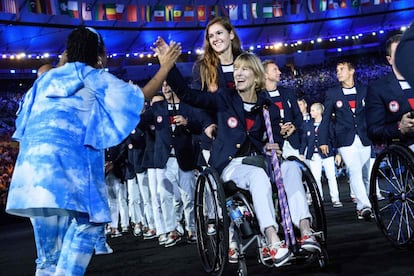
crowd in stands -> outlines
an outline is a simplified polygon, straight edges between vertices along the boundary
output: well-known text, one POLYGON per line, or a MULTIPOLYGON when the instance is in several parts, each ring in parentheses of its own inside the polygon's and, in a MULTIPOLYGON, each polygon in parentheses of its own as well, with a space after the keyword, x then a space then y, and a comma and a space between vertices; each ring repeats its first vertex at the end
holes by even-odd
MULTIPOLYGON (((0 208, 4 209, 7 191, 13 169, 13 165, 18 151, 18 149, 11 141, 11 136, 14 130, 14 124, 15 116, 20 98, 27 90, 33 81, 24 80, 24 82, 12 81, 7 85, 3 85, 0 89, 0 140, 1 144, 0 153, 0 208)), ((282 82, 278 85, 296 89, 298 95, 304 97, 310 105, 315 102, 323 102, 325 91, 339 82, 336 76, 336 59, 331 62, 326 62, 319 65, 309 65, 299 68, 295 68, 296 74, 293 73, 291 67, 286 66, 281 68, 282 74, 282 82)), ((370 81, 375 80, 389 73, 392 69, 386 64, 386 60, 382 57, 385 55, 371 54, 373 55, 355 56, 354 62, 356 66, 356 82, 367 85, 370 81)), ((139 83, 143 80, 135 80, 139 83)))

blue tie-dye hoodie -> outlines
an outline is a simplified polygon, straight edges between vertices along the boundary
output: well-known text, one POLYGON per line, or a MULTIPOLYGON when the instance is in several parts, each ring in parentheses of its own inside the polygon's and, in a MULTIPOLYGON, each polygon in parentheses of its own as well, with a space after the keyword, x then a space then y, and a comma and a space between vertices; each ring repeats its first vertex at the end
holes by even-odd
POLYGON ((78 212, 88 214, 91 222, 102 223, 110 221, 110 214, 107 201, 104 173, 104 149, 119 144, 135 128, 139 121, 145 98, 140 88, 117 78, 104 70, 99 70, 81 63, 75 62, 51 70, 41 76, 23 98, 17 114, 16 130, 13 136, 20 144, 20 150, 15 166, 8 197, 6 211, 11 214, 30 217, 35 216, 64 215, 76 216, 78 212))

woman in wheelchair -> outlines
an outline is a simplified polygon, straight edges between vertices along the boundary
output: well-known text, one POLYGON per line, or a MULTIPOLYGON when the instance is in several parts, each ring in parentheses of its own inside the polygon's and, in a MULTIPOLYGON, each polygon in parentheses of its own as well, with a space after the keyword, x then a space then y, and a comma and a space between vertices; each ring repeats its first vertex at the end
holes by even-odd
MULTIPOLYGON (((177 68, 173 68, 168 75, 167 81, 181 100, 197 107, 216 112, 218 128, 213 144, 209 164, 217 170, 223 181, 232 180, 239 188, 247 190, 251 193, 253 204, 260 228, 267 241, 267 246, 262 250, 265 260, 273 260, 275 266, 279 266, 288 261, 291 254, 290 250, 278 236, 278 226, 275 219, 275 214, 270 180, 264 169, 251 165, 245 164, 246 157, 264 155, 266 151, 279 150, 283 144, 283 139, 280 134, 280 111, 277 106, 267 104, 265 93, 261 93, 264 88, 264 70, 259 58, 251 53, 243 53, 236 58, 234 65, 234 71, 235 89, 222 91, 215 93, 202 93, 198 90, 190 89, 177 68), (262 110, 264 106, 268 107, 271 117, 271 125, 274 135, 274 144, 267 143, 266 130, 262 110)), ((285 187, 293 223, 301 230, 301 238, 300 242, 303 249, 311 251, 320 251, 320 247, 312 233, 309 218, 311 218, 302 181, 300 168, 292 161, 285 161, 280 168, 285 180, 285 187)), ((230 242, 230 261, 237 259, 237 248, 230 242)), ((165 50, 165 43, 161 38, 157 45, 157 51, 165 50)))

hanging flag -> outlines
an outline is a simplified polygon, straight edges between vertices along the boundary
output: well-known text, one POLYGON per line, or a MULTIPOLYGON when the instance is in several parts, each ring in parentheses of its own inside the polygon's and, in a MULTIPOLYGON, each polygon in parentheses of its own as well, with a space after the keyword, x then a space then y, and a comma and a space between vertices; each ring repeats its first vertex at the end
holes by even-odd
POLYGON ((209 6, 208 7, 208 19, 210 20, 218 16, 219 16, 218 10, 219 10, 217 5, 211 5, 209 6))
POLYGON ((252 17, 253 19, 257 19, 258 17, 258 8, 259 8, 257 3, 255 2, 253 3, 251 3, 251 9, 252 17))
POLYGON ((127 10, 126 8, 127 16, 127 21, 130 22, 136 22, 138 21, 137 12, 137 5, 127 5, 127 10))
POLYGON ((242 18, 243 20, 247 20, 248 18, 249 11, 248 10, 248 6, 249 8, 248 4, 244 3, 243 5, 242 3, 242 18))
POLYGON ((220 16, 224 17, 229 18, 229 15, 228 6, 220 6, 220 12, 219 10, 220 16))
POLYGON ((327 9, 327 0, 320 0, 320 11, 326 11, 327 9))
POLYGON ((123 18, 124 9, 125 5, 123 4, 116 4, 116 20, 122 20, 123 18))
POLYGON ((104 4, 106 17, 106 20, 116 20, 116 4, 112 3, 108 4, 104 4))
POLYGON ((17 6, 16 5, 16 0, 4 0, 2 4, 1 11, 6 13, 17 14, 18 10, 17 6))
POLYGON ((183 12, 183 6, 179 5, 174 5, 173 14, 173 21, 176 22, 180 22, 182 20, 183 12))
POLYGON ((229 5, 228 7, 229 15, 229 19, 232 20, 238 20, 238 5, 229 5))
POLYGON ((105 13, 104 4, 95 4, 93 8, 93 20, 98 21, 103 21, 105 16, 105 13))
MULTIPOLYGON (((68 15, 68 1, 66 0, 58 0, 59 10, 61 15, 68 15)), ((37 1, 31 1, 31 5, 32 3, 33 2, 39 2, 37 1)))
POLYGON ((79 18, 79 13, 78 2, 76 1, 68 1, 68 15, 73 18, 79 18))
POLYGON ((371 0, 360 0, 360 2, 361 6, 362 6, 366 7, 371 5, 371 0))
POLYGON ((307 0, 308 11, 311 13, 315 13, 316 11, 316 7, 315 0, 307 0))
MULTIPOLYGON (((265 18, 272 18, 273 16, 273 7, 272 3, 264 3, 262 9, 262 17, 265 18)), ((276 4, 275 5, 276 7, 276 4)))
POLYGON ((92 20, 92 4, 86 3, 82 3, 82 19, 86 21, 92 20))
POLYGON ((154 7, 154 11, 153 13, 154 17, 154 21, 157 22, 161 22, 165 21, 165 7, 161 5, 157 5, 155 6, 154 7))
POLYGON ((298 14, 300 13, 301 5, 301 0, 291 0, 291 14, 298 14))
MULTIPOLYGON (((47 14, 46 5, 45 1, 43 0, 30 0, 29 3, 29 8, 30 12, 34 13, 43 14, 47 14)), ((4 5, 1 1, 0 4, 2 4, 4 5)), ((3 10, 3 6, 1 9, 3 10)), ((65 2, 67 2, 66 0, 65 2)))
MULTIPOLYGON (((275 17, 279 17, 283 15, 283 13, 282 4, 280 0, 279 1, 275 1, 272 7, 272 16, 275 17)), ((263 16, 264 14, 264 9, 263 11, 263 16)))
POLYGON ((165 21, 169 22, 173 21, 173 15, 174 5, 169 4, 171 5, 166 5, 165 8, 165 21))
POLYGON ((198 21, 203 22, 207 21, 207 7, 204 5, 200 5, 202 6, 197 6, 197 17, 198 21))
MULTIPOLYGON (((45 0, 45 2, 46 14, 51 15, 56 15, 57 13, 57 1, 55 0, 45 0)), ((16 2, 13 0, 5 0, 4 3, 11 2, 16 2)))
POLYGON ((331 9, 339 9, 339 5, 338 1, 340 0, 329 0, 328 4, 328 8, 331 9))
POLYGON ((150 22, 151 20, 151 6, 147 5, 143 6, 141 6, 141 20, 145 22, 150 22))
POLYGON ((194 12, 194 6, 190 5, 186 5, 184 8, 184 21, 187 22, 193 22, 194 20, 195 15, 194 12))

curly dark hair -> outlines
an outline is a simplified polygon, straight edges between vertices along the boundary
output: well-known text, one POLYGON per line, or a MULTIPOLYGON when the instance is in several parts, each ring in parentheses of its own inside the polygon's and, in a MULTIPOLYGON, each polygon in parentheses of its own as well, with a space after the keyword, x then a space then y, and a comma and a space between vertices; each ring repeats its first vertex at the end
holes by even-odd
POLYGON ((67 49, 66 47, 68 62, 82 62, 95 68, 98 60, 98 56, 101 56, 105 54, 105 48, 103 40, 101 35, 97 31, 92 28, 88 27, 79 27, 71 32, 67 40, 67 49))

